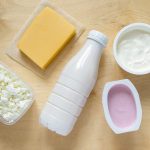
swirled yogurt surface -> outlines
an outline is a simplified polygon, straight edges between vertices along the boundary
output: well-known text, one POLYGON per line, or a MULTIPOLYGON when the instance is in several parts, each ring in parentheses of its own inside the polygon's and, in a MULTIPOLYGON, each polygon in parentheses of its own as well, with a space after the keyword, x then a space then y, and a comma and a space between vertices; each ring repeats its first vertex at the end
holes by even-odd
POLYGON ((117 51, 119 57, 119 61, 123 64, 122 65, 132 71, 141 72, 145 71, 150 70, 150 33, 140 30, 135 30, 127 33, 121 38, 118 44, 117 51))
POLYGON ((9 124, 13 124, 24 112, 30 105, 32 102, 32 95, 31 91, 23 81, 19 79, 16 75, 3 66, 1 64, 0 66, 0 121, 9 124))

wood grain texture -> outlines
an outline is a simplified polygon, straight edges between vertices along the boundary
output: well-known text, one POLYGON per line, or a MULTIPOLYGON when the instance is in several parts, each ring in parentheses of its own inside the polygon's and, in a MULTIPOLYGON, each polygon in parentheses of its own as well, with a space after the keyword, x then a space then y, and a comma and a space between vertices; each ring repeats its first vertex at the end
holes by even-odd
POLYGON ((70 51, 57 59, 57 64, 50 74, 48 79, 46 80, 40 78, 31 72, 7 57, 4 52, 10 43, 13 37, 28 17, 40 0, 0 0, 0 52, 1 50, 0 60, 8 65, 16 72, 27 82, 32 86, 35 92, 36 101, 31 108, 19 122, 12 126, 6 126, 0 123, 0 150, 76 150, 148 150, 150 147, 150 75, 136 76, 129 74, 120 69, 113 58, 112 51, 112 46, 115 35, 122 27, 130 23, 137 22, 141 22, 150 23, 150 0, 74 0, 53 0, 57 5, 61 7, 85 25, 87 30, 70 50, 70 51), (65 64, 79 49, 84 43, 87 34, 90 29, 96 29, 105 33, 109 38, 109 42, 107 47, 105 50, 101 60, 100 69, 97 83, 89 98, 87 103, 72 133, 66 137, 62 137, 53 133, 42 127, 38 124, 39 115, 46 101, 48 96, 65 64), (102 92, 104 84, 108 81, 115 80, 129 78, 135 85, 140 94, 143 111, 143 118, 140 130, 137 132, 119 135, 115 135, 106 124, 103 113, 101 101, 102 92))

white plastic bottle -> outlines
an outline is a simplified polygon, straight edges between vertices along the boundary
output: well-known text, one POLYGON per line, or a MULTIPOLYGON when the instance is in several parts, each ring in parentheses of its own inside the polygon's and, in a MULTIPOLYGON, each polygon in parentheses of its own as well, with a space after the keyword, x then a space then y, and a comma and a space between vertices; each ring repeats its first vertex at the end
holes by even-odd
POLYGON ((73 57, 65 67, 53 90, 50 96, 48 101, 45 106, 40 116, 40 123, 44 126, 51 130, 56 132, 57 133, 65 136, 69 134, 71 131, 82 109, 85 104, 88 97, 94 86, 97 79, 97 76, 99 67, 99 63, 102 52, 107 43, 107 37, 103 34, 97 31, 93 30, 89 32, 86 42, 79 52, 73 57))

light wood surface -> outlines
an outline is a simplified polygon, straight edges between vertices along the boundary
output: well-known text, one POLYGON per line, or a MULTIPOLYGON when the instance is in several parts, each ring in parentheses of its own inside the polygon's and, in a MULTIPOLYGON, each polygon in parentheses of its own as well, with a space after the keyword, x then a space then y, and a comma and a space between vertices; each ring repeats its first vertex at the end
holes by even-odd
POLYGON ((115 35, 122 27, 130 23, 137 22, 141 22, 150 23, 150 0, 64 0, 66 1, 58 0, 53 1, 81 22, 86 26, 86 31, 70 50, 57 60, 57 64, 50 74, 48 79, 45 80, 40 78, 30 71, 15 62, 5 55, 4 51, 10 43, 13 37, 28 17, 40 0, 0 0, 0 52, 1 50, 0 61, 5 63, 16 72, 28 83, 33 87, 35 94, 36 100, 31 108, 19 122, 12 126, 7 126, 0 123, 0 150, 146 150, 150 149, 150 75, 140 76, 136 76, 126 73, 117 66, 112 54, 112 46, 115 35), (46 101, 48 96, 58 77, 65 64, 79 49, 84 43, 87 34, 90 29, 96 29, 105 33, 109 38, 109 43, 102 56, 98 80, 94 89, 90 96, 84 109, 76 124, 74 129, 70 135, 66 137, 62 137, 51 132, 41 126, 38 121, 40 113, 46 101), (141 127, 141 129, 137 132, 119 135, 115 135, 110 129, 106 123, 102 109, 101 98, 104 85, 107 81, 122 79, 129 78, 135 85, 140 94, 143 111, 143 117, 141 127))

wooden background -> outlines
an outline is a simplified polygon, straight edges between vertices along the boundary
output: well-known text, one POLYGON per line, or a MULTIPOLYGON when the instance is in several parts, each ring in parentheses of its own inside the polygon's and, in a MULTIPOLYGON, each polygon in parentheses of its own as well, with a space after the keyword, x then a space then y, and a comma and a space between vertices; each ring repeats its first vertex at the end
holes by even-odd
POLYGON ((17 32, 33 10, 36 5, 38 4, 39 0, 0 0, 0 60, 8 65, 16 72, 27 82, 32 86, 35 92, 36 100, 32 107, 19 122, 12 126, 7 126, 0 123, 0 150, 148 150, 150 147, 150 75, 136 76, 129 74, 120 69, 114 60, 112 53, 112 46, 115 35, 120 29, 130 23, 137 22, 141 22, 150 23, 150 0, 62 0, 53 0, 57 5, 61 7, 81 22, 86 26, 86 31, 71 49, 61 57, 56 59, 57 63, 54 70, 50 74, 48 79, 44 80, 40 78, 30 71, 15 62, 5 55, 5 49, 7 48, 16 32, 17 32), (38 121, 40 113, 46 101, 48 96, 58 77, 65 64, 79 49, 83 44, 86 38, 87 32, 92 29, 96 29, 105 33, 109 38, 109 42, 107 47, 105 50, 101 60, 99 76, 95 87, 89 98, 87 103, 74 129, 70 135, 66 137, 62 137, 51 132, 39 125, 38 121), (135 85, 140 94, 143 111, 143 117, 141 127, 141 129, 137 132, 119 135, 114 134, 107 125, 103 113, 101 101, 101 97, 104 84, 108 81, 115 80, 129 78, 135 85))

